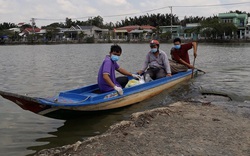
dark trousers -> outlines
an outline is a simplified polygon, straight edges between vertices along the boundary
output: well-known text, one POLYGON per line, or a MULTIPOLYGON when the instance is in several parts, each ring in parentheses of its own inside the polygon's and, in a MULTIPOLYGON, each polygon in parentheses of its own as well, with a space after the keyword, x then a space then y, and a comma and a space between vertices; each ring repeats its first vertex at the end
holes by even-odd
POLYGON ((166 71, 162 68, 148 68, 148 69, 144 74, 144 75, 149 74, 150 76, 153 80, 161 78, 166 77, 166 71))
POLYGON ((121 88, 125 88, 125 87, 128 82, 129 81, 127 76, 119 76, 121 77, 117 77, 116 79, 118 83, 123 87, 121 88))

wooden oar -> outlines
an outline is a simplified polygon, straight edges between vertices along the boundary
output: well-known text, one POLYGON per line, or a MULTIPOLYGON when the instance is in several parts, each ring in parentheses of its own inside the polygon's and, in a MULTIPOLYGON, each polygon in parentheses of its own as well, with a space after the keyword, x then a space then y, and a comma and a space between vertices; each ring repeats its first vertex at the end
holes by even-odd
MULTIPOLYGON (((194 69, 195 68, 192 69, 192 74, 191 78, 195 77, 194 76, 193 73, 194 69)), ((193 66, 194 67, 195 63, 196 56, 195 58, 194 56, 193 66)))
POLYGON ((196 71, 203 72, 205 75, 206 73, 206 72, 200 69, 196 68, 198 70, 196 71))

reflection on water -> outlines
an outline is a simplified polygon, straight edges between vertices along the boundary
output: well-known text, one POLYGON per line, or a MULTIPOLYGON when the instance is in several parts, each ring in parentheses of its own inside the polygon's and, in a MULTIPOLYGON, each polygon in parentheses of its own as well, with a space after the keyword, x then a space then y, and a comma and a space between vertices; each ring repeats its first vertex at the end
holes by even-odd
POLYGON ((123 118, 118 114, 116 114, 120 112, 119 111, 118 109, 117 112, 109 111, 110 112, 100 113, 96 113, 91 115, 87 115, 79 116, 79 118, 77 118, 65 121, 63 126, 59 127, 56 131, 50 132, 49 131, 50 136, 36 139, 36 143, 37 142, 47 143, 46 144, 35 146, 28 147, 27 149, 36 151, 48 148, 59 146, 63 146, 63 145, 75 143, 76 141, 84 139, 86 137, 97 135, 102 133, 108 129, 110 125, 114 124, 116 120, 120 120, 123 118))
MULTIPOLYGON (((250 45, 246 44, 237 45, 222 45, 200 44, 198 48, 198 56, 196 59, 196 67, 206 71, 206 74, 178 85, 152 98, 137 104, 120 109, 104 112, 100 112, 90 115, 86 115, 66 121, 46 118, 23 110, 11 102, 0 97, 0 131, 1 135, 0 146, 0 151, 8 155, 24 155, 31 154, 39 150, 73 143, 79 140, 105 132, 109 126, 119 121, 128 119, 132 113, 163 106, 179 100, 184 100, 193 98, 201 95, 200 90, 218 92, 229 95, 233 100, 230 104, 248 108, 250 99, 249 93, 250 81, 250 62, 248 61, 250 57, 250 45)), ((94 83, 96 83, 97 73, 100 65, 104 57, 108 52, 110 48, 110 44, 80 44, 78 45, 46 45, 24 46, 2 46, 0 50, 0 70, 1 74, 0 79, 0 90, 40 97, 52 96, 63 90, 67 90, 94 83)), ((149 49, 148 44, 121 44, 123 51, 119 64, 124 68, 132 72, 136 71, 142 67, 142 63, 146 54, 149 49)), ((161 49, 166 51, 168 55, 172 44, 161 44, 161 49)), ((190 60, 193 60, 192 55, 190 60)), ((225 106, 225 103, 220 104, 225 106)))

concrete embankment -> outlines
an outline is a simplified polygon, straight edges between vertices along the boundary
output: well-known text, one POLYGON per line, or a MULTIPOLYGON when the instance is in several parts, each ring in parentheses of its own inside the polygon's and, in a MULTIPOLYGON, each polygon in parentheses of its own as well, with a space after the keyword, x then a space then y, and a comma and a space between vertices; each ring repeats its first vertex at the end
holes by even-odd
POLYGON ((229 155, 250 155, 250 118, 242 115, 243 114, 229 112, 226 108, 219 106, 211 105, 210 103, 188 102, 177 102, 167 107, 159 108, 142 112, 135 113, 131 115, 131 120, 127 121, 123 121, 112 126, 110 128, 107 132, 99 136, 91 137, 83 141, 79 141, 72 145, 68 145, 61 147, 50 149, 46 149, 39 152, 35 155, 44 156, 60 155, 65 156, 84 156, 88 155, 93 156, 106 156, 113 155, 120 156, 135 155, 133 156, 142 155, 158 156, 161 155, 222 155, 220 156, 229 155))

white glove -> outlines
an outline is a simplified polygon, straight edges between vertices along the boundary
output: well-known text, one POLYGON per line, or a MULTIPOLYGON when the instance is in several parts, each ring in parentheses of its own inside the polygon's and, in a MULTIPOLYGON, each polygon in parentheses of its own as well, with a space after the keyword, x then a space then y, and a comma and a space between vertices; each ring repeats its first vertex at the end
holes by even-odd
POLYGON ((114 89, 120 94, 118 95, 123 95, 123 89, 121 87, 115 86, 114 89))
POLYGON ((141 76, 136 74, 132 74, 132 77, 136 79, 141 79, 142 77, 141 76))

